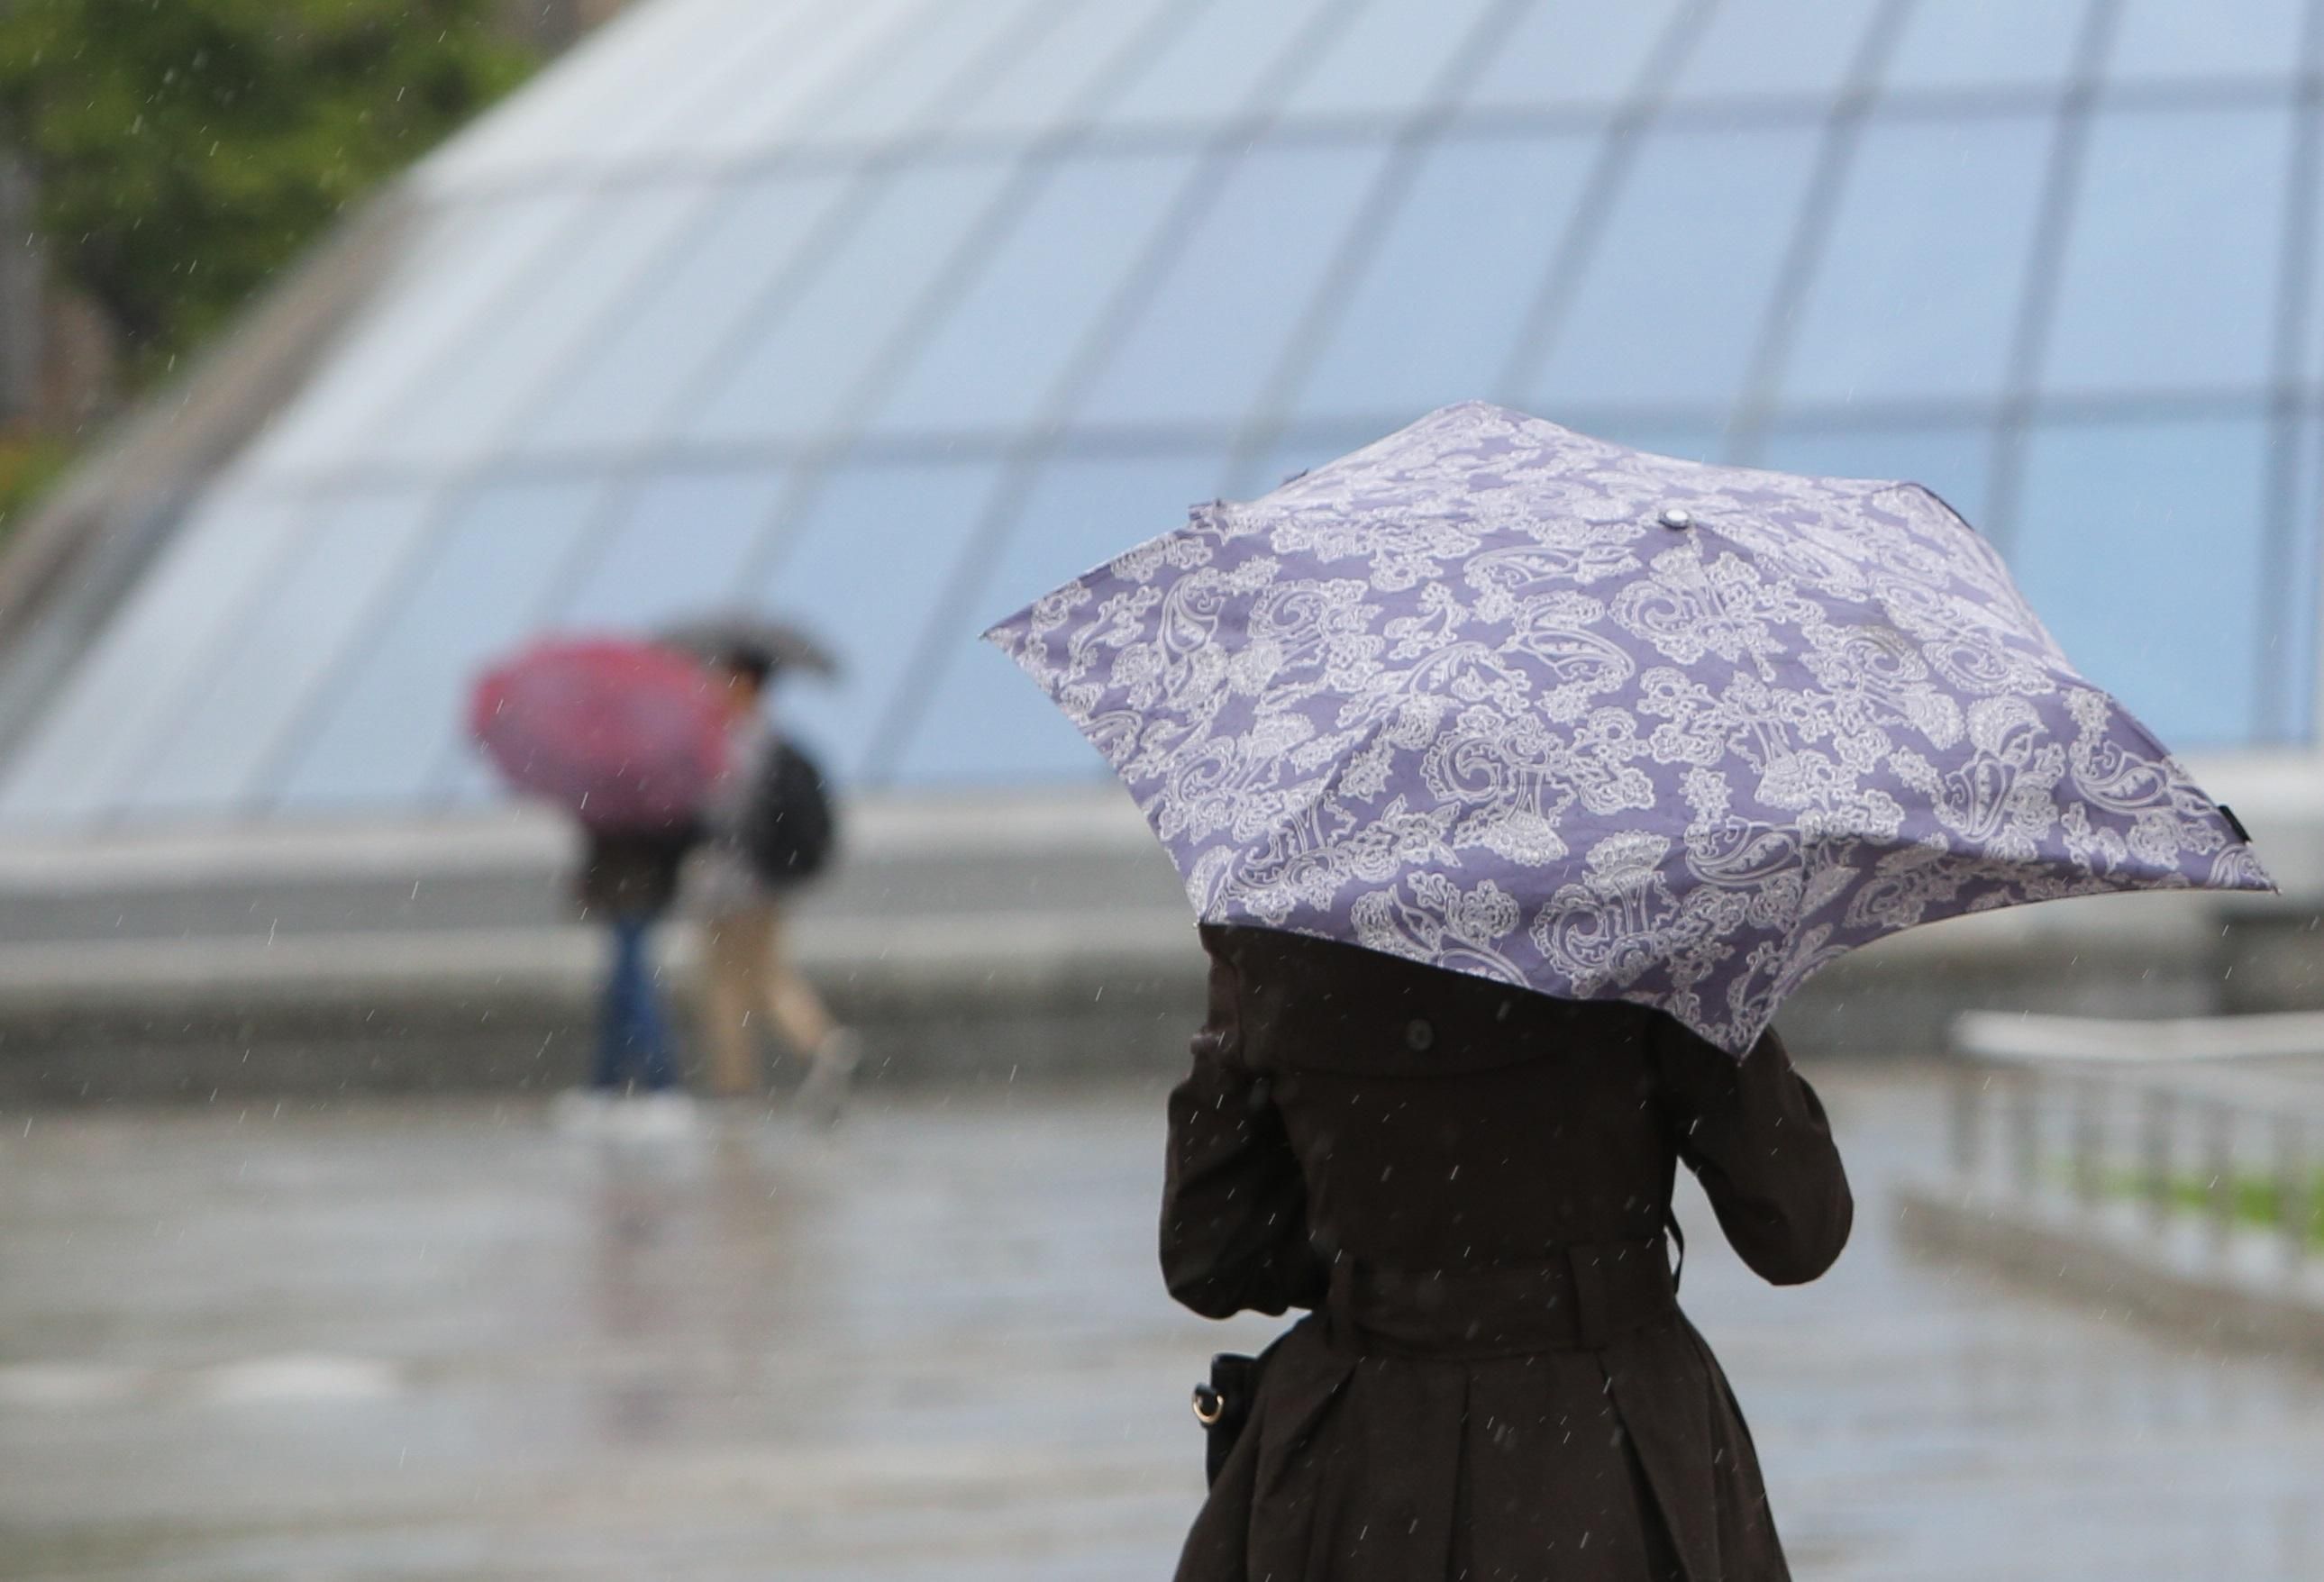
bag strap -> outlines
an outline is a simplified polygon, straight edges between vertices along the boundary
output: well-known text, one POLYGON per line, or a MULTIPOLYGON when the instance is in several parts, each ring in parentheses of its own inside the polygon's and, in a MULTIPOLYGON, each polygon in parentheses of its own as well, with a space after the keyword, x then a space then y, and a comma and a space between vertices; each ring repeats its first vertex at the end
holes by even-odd
POLYGON ((1685 1240, 1683 1230, 1673 1210, 1666 1207, 1664 1212, 1664 1224, 1665 1231, 1677 1251, 1677 1258, 1672 1273, 1673 1290, 1674 1294, 1680 1287, 1685 1256, 1685 1240))

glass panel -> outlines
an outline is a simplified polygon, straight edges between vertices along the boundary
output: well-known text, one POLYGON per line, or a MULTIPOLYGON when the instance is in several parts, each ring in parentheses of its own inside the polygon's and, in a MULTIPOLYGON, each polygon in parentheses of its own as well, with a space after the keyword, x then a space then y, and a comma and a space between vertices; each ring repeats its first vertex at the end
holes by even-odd
MULTIPOLYGON (((2308 234, 2305 253, 2306 272, 2299 278, 2297 292, 2286 286, 2277 308, 2290 317, 2295 308, 2299 309, 2294 323, 2295 344, 2291 351, 2298 367, 2282 372, 2298 382, 2298 398, 2312 402, 2324 393, 2324 166, 2310 173, 2310 190, 2296 198, 2305 212, 2288 216, 2304 220, 2308 234)), ((2287 207, 2294 201, 2295 195, 2286 190, 2287 207)), ((2310 110, 2302 113, 2317 115, 2324 111, 2310 110)))
POLYGON ((713 159, 760 157, 811 130, 835 105, 872 76, 922 22, 924 11, 952 0, 853 0, 844 6, 818 5, 811 41, 783 68, 779 91, 761 91, 745 81, 728 101, 705 105, 696 144, 703 157, 713 159))
POLYGON ((903 689, 926 685, 927 678, 910 675, 923 631, 961 575, 961 557, 985 510, 998 472, 997 464, 940 463, 884 466, 850 465, 834 473, 770 578, 761 602, 770 609, 797 613, 834 644, 844 667, 836 685, 799 688, 784 698, 786 719, 839 780, 860 780, 876 731, 903 689))
POLYGON ((1624 0, 1618 4, 1573 4, 1569 0, 1536 0, 1463 97, 1469 108, 1555 108, 1572 105, 1601 105, 1636 97, 1644 86, 1640 79, 1681 7, 1682 0, 1624 0))
POLYGON ((557 621, 566 628, 638 632, 706 611, 731 609, 747 602, 743 580, 751 568, 753 549, 766 538, 786 480, 782 473, 770 469, 664 474, 650 479, 632 496, 613 535, 594 556, 594 562, 567 601, 557 621))
POLYGON ((2123 0, 2107 58, 2106 78, 2108 85, 2198 79, 2264 79, 2288 83, 2299 64, 2305 0, 2211 0, 2209 4, 2190 5, 2185 0, 2123 0))
POLYGON ((241 806, 260 789, 257 780, 277 752, 282 737, 334 672, 348 643, 369 630, 369 620, 392 593, 433 518, 427 492, 403 491, 315 505, 289 564, 243 620, 216 668, 186 695, 156 753, 125 787, 124 805, 138 811, 227 812, 241 806))
POLYGON ((229 639, 235 625, 264 599, 270 581, 309 516, 294 500, 230 494, 207 501, 172 537, 161 560, 148 571, 62 687, 61 694, 14 759, 2 804, 11 813, 47 816, 90 814, 107 805, 110 793, 152 750, 155 735, 167 729, 189 676, 201 673, 229 639))
POLYGON ((1812 272, 1781 387, 1786 400, 1840 402, 1884 399, 1998 399, 2020 306, 2053 118, 2043 116, 1875 123, 1862 135, 1822 253, 1812 272))
POLYGON ((1676 99, 1782 96, 1829 97, 1845 83, 1871 23, 1885 0, 1818 0, 1814 5, 1794 0, 1718 0, 1671 84, 1670 94, 1676 99))
POLYGON ((1599 141, 1593 134, 1449 139, 1432 147, 1364 269, 1292 407, 1296 419, 1360 414, 1395 424, 1443 404, 1486 395, 1499 380, 1588 174, 1599 141))
POLYGON ((2094 123, 2043 370, 2044 390, 2105 392, 2127 388, 2170 391, 2257 385, 2268 378, 2290 122, 2287 113, 2270 111, 2103 114, 2094 123))
POLYGON ((2079 670, 2116 694, 2174 750, 2245 744, 2255 736, 2254 613, 2275 569, 2262 564, 2265 420, 2254 418, 2056 427, 2036 434, 2029 446, 2019 524, 2008 556, 2019 584, 2079 670))
POLYGON ((2277 539, 2287 556, 2280 575, 2271 579, 2274 597, 2261 661, 2273 670, 2275 685, 2265 691, 2274 705, 2261 727, 2277 742, 2311 744, 2317 738, 2318 596, 2324 564, 2324 430, 2313 418, 2298 423, 2293 442, 2295 453, 2289 518, 2277 539))
POLYGON ((1766 437, 1757 465, 1820 476, 1903 481, 1919 483, 1941 495, 1965 520, 1982 528, 1987 505, 1994 435, 1990 428, 1980 425, 1941 428, 1778 429, 1766 437))
POLYGON ((1892 92, 2052 87, 2061 92, 2071 69, 2089 6, 2083 0, 1915 0, 1884 74, 1886 89, 1892 92))
POLYGON ((1134 262, 1144 255, 1169 204, 1194 169, 1194 155, 1176 154, 1079 160, 1056 167, 1026 210, 991 250, 968 266, 976 271, 964 299, 914 353, 873 426, 890 429, 1002 429, 1031 422, 1134 262))
POLYGON ((1734 402, 1762 328, 1777 268, 1791 237, 1813 157, 1816 133, 1804 129, 1667 133, 1649 138, 1596 244, 1595 253, 1534 389, 1537 409, 1554 415, 1554 403, 1592 402, 1724 408, 1734 402))
POLYGON ((1434 0, 1427 5, 1413 5, 1406 0, 1372 0, 1352 21, 1342 23, 1281 107, 1286 116, 1406 114, 1430 102, 1442 76, 1471 38, 1494 0, 1434 0))
POLYGON ((933 112, 973 92, 997 43, 1019 32, 1028 12, 1046 6, 1047 0, 983 0, 973 5, 954 2, 928 7, 895 38, 876 72, 837 98, 812 122, 800 124, 795 135, 804 143, 875 141, 893 137, 927 120, 933 112))
MULTIPOLYGON (((720 109, 742 100, 754 104, 791 92, 791 75, 811 60, 828 25, 814 0, 792 0, 732 14, 721 22, 715 37, 698 37, 682 58, 657 68, 650 78, 633 69, 626 83, 604 92, 582 136, 604 164, 634 163, 699 157, 695 140, 720 109)), ((570 146, 552 150, 550 158, 565 163, 575 151, 570 146)))
POLYGON ((1274 4, 1250 4, 1249 0, 1210 0, 1205 8, 1163 46, 1146 68, 1096 118, 1102 124, 1213 122, 1243 108, 1295 44, 1302 41, 1311 19, 1337 0, 1279 0, 1274 4))
POLYGON ((1089 423, 1217 423, 1246 413, 1336 253, 1360 200, 1375 179, 1385 157, 1382 147, 1268 148, 1239 160, 1210 207, 1186 230, 1169 271, 1106 363, 1079 418, 1089 423))
MULTIPOLYGON (((716 58, 733 34, 737 17, 769 9, 762 0, 661 0, 660 5, 633 6, 598 32, 422 166, 422 177, 432 188, 505 184, 537 171, 543 166, 566 163, 636 109, 627 103, 641 85, 659 83, 696 60, 716 58)), ((794 3, 787 8, 795 14, 807 7, 794 3)))
POLYGON ((368 300, 350 328, 320 361, 317 373, 254 444, 247 465, 259 473, 308 472, 343 467, 361 458, 383 434, 387 412, 411 396, 423 375, 436 373, 502 310, 521 278, 538 278, 561 260, 584 203, 576 197, 505 198, 451 206, 428 217, 425 230, 368 300))
POLYGON ((905 326, 910 310, 925 291, 956 268, 955 254, 973 225, 989 207, 1011 168, 1003 161, 907 167, 893 177, 773 320, 753 330, 740 363, 720 381, 713 396, 685 422, 689 437, 712 443, 742 443, 822 431, 846 408, 865 370, 877 364, 879 351, 905 326))
POLYGON ((1022 782, 1106 777, 1105 762, 1044 694, 1001 653, 975 640, 980 631, 1067 581, 1150 538, 1184 525, 1186 506, 1211 497, 1218 485, 1222 459, 1214 450, 1154 457, 1068 459, 1045 468, 990 567, 972 611, 964 612, 954 640, 944 645, 941 677, 901 754, 896 778, 902 783, 1022 782))
POLYGON ((1393 428, 1326 428, 1304 429, 1298 436, 1281 439, 1257 457, 1248 457, 1233 464, 1221 493, 1231 501, 1256 500, 1309 471, 1356 451, 1394 431, 1393 428))
POLYGON ((392 412, 377 442, 382 457, 412 465, 470 459, 489 453, 526 405, 547 395, 576 358, 604 329, 610 312, 634 297, 668 259, 669 249, 714 189, 688 184, 629 189, 595 203, 530 289, 505 299, 448 354, 412 400, 392 412))
POLYGON ((2311 420, 2302 423, 2294 513, 2285 540, 2294 547, 2295 559, 2289 571, 2286 661, 2294 683, 2284 689, 2287 709, 2284 739, 2312 745, 2319 741, 2319 666, 2324 666, 2324 611, 2319 611, 2319 596, 2324 594, 2324 426, 2311 420))
POLYGON ((721 192, 706 229, 690 238, 658 268, 642 298, 597 327, 590 339, 576 347, 584 359, 558 382, 546 409, 527 422, 517 441, 521 452, 594 451, 634 444, 666 426, 671 405, 704 372, 833 216, 853 178, 828 175, 761 178, 721 192))
POLYGON ((1627 418, 1616 415, 1592 424, 1588 431, 1598 437, 1658 455, 1711 463, 1731 459, 1724 455, 1725 429, 1714 424, 1676 422, 1662 418, 1627 418))
POLYGON ((1072 118, 1085 98, 1123 73, 1126 51, 1144 46, 1156 24, 1167 15, 1174 24, 1183 11, 1178 0, 1079 0, 1041 29, 1017 57, 994 69, 974 98, 946 124, 946 131, 969 135, 1010 133, 1047 128, 1061 118, 1072 118))
POLYGON ((480 667, 512 648, 541 622, 544 605, 589 527, 601 492, 597 485, 573 481, 490 484, 466 495, 383 626, 355 634, 361 658, 348 676, 323 700, 327 712, 293 759, 278 794, 281 804, 291 808, 409 804, 426 789, 459 742, 464 744, 466 692, 480 667))

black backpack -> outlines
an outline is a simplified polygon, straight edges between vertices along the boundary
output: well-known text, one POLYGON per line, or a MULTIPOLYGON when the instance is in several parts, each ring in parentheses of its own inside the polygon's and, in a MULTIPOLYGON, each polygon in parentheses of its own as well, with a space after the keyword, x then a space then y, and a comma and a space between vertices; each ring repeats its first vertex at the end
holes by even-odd
POLYGON ((824 776, 812 759, 788 740, 777 739, 767 751, 757 772, 741 829, 742 845, 750 863, 763 880, 777 886, 802 882, 814 877, 827 865, 836 842, 836 819, 824 776))

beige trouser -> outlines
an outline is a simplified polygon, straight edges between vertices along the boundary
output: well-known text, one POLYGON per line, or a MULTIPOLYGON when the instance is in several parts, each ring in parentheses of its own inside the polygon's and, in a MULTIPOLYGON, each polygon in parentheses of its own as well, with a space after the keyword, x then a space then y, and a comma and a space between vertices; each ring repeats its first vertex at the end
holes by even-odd
POLYGON ((789 963, 784 952, 781 921, 776 906, 762 902, 742 909, 715 913, 702 919, 703 962, 700 989, 710 1087, 721 1095, 750 1094, 761 1090, 762 1072, 758 1045, 758 1034, 768 1020, 798 1055, 813 1057, 836 1026, 812 987, 789 963))

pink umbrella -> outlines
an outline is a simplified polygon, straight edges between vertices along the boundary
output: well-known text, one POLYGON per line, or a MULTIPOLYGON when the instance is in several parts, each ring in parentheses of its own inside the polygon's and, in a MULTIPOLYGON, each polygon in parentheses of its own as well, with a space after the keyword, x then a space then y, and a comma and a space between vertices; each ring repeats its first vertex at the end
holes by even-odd
POLYGON ((471 697, 470 732, 515 790, 558 802, 592 828, 609 831, 666 828, 693 817, 726 763, 727 712, 719 683, 692 660, 661 647, 619 639, 549 639, 537 643, 479 677, 471 697))

